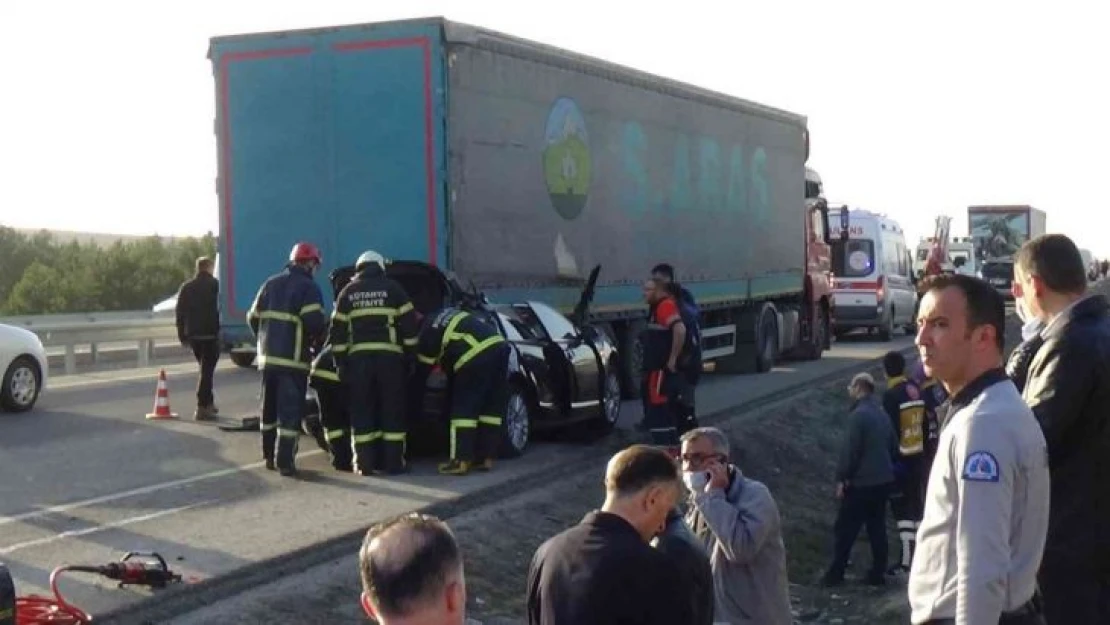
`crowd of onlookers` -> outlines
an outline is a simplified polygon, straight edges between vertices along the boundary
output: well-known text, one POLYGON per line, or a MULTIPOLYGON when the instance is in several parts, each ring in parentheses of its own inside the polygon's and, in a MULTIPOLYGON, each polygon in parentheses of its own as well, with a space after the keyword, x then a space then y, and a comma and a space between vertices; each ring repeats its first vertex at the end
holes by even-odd
MULTIPOLYGON (((1014 304, 1023 324, 1021 343, 1004 363, 1005 301, 987 282, 966 275, 936 275, 923 286, 916 340, 921 364, 911 368, 897 351, 884 357, 885 389, 867 372, 856 375, 847 387, 852 400, 833 486, 841 505, 834 525, 830 564, 821 581, 830 586, 841 584, 859 530, 866 528, 874 556, 864 582, 880 586, 904 575, 914 624, 1100 625, 1110 622, 1110 308, 1106 296, 1088 291, 1086 267, 1074 242, 1061 235, 1045 235, 1028 242, 1015 257, 1014 304), (886 506, 893 507, 901 554, 888 568, 886 506)), ((746 476, 732 461, 728 437, 717 428, 699 427, 682 434, 678 457, 667 447, 634 445, 612 456, 605 473, 605 499, 600 508, 538 547, 522 585, 527 594, 527 620, 532 625, 624 623, 790 625, 793 621, 779 509, 767 486, 746 476)), ((360 554, 364 609, 381 624, 464 624, 466 593, 461 552, 445 523, 415 513, 373 527, 360 554)))

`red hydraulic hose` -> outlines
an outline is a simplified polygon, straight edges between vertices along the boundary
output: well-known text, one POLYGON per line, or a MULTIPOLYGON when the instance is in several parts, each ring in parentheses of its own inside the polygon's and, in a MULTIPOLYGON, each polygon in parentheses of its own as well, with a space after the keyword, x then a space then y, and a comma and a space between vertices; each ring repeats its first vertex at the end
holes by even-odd
POLYGON ((53 570, 50 575, 50 587, 54 597, 52 598, 36 595, 16 598, 16 625, 84 625, 92 622, 92 617, 80 609, 68 603, 62 595, 57 585, 60 574, 67 572, 98 572, 98 568, 92 567, 70 566, 62 566, 53 570))

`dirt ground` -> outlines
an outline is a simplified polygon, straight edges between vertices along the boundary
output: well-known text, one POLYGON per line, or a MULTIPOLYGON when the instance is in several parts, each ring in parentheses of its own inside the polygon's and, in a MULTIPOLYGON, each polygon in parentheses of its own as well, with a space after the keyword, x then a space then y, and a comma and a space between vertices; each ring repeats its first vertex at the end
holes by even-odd
MULTIPOLYGON (((830 557, 832 524, 837 504, 832 492, 835 460, 848 401, 844 387, 851 373, 841 379, 807 390, 788 401, 712 424, 730 433, 735 461, 748 476, 766 483, 776 498, 783 520, 796 622, 828 625, 858 623, 880 625, 909 622, 904 580, 879 590, 859 584, 871 556, 862 531, 845 585, 832 590, 820 588, 816 583, 830 557)), ((526 575, 533 552, 545 539, 578 522, 589 511, 600 505, 603 495, 601 470, 554 484, 543 492, 524 494, 493 509, 480 510, 450 520, 465 550, 471 617, 487 625, 525 622, 526 575)), ((1007 326, 1007 354, 1020 338, 1020 324, 1011 313, 1007 326)), ((889 531, 891 563, 899 552, 892 518, 889 531)))

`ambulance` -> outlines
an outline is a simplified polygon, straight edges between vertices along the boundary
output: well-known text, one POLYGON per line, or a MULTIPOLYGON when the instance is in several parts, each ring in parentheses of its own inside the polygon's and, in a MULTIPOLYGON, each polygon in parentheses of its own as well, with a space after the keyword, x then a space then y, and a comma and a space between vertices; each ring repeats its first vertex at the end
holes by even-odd
POLYGON ((839 337, 855 329, 863 328, 878 334, 880 340, 889 341, 900 327, 911 333, 915 331, 914 315, 918 297, 912 277, 914 257, 907 245, 904 230, 897 221, 887 216, 866 210, 829 207, 829 222, 848 230, 848 238, 832 237, 832 265, 834 276, 833 302, 835 311, 834 332, 839 337), (841 216, 847 210, 847 220, 841 216))

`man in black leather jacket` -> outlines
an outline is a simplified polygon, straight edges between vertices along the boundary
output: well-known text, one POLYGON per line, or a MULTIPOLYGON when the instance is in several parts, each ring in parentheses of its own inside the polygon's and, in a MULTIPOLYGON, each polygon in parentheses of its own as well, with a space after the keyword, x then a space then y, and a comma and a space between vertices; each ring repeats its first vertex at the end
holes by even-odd
POLYGON ((1110 488, 1110 358, 1110 304, 1104 295, 1088 293, 1084 265, 1076 245, 1064 235, 1050 234, 1026 242, 1015 258, 1014 295, 1031 314, 1046 323, 1040 334, 1043 341, 1030 360, 1023 395, 1041 424, 1048 446, 1051 475, 1050 515, 1048 535, 1039 577, 1049 624, 1110 623, 1110 488))

